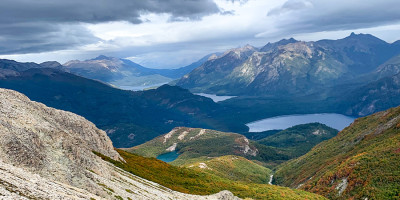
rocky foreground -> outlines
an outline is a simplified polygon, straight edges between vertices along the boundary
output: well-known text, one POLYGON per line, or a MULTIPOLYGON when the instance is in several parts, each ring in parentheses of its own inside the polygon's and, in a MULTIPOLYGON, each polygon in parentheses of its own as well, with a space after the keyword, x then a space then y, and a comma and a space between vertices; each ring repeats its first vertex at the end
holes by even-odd
POLYGON ((75 114, 47 107, 43 104, 31 101, 24 95, 11 90, 0 89, 0 199, 122 199, 220 199, 229 200, 238 198, 228 191, 223 191, 217 194, 208 196, 199 196, 180 193, 133 175, 113 166, 95 155, 93 150, 116 160, 124 161, 115 150, 111 141, 105 132, 96 128, 94 124, 75 114))

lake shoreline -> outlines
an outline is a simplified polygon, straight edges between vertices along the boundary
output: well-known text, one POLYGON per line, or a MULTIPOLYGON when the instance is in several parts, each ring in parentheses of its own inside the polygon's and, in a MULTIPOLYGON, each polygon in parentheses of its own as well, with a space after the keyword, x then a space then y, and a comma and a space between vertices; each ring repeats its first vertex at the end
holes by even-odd
POLYGON ((302 114, 284 115, 272 117, 254 121, 246 124, 249 128, 249 132, 260 132, 277 129, 286 129, 296 125, 311 123, 321 123, 331 127, 339 130, 339 131, 343 129, 352 123, 356 119, 353 117, 344 115, 336 113, 314 113, 312 114, 302 114))

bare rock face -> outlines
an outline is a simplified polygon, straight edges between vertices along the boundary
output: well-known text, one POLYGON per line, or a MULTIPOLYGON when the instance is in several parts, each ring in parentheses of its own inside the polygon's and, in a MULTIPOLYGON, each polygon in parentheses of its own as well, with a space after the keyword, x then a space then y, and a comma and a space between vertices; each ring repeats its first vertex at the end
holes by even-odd
POLYGON ((91 152, 96 151, 115 159, 121 159, 119 155, 114 149, 111 141, 107 136, 105 132, 96 128, 94 124, 75 114, 47 107, 43 104, 30 101, 27 97, 14 91, 1 89, 0 94, 0 157, 7 163, 22 167, 46 177, 51 177, 58 181, 78 187, 89 188, 96 184, 89 180, 87 176, 87 170, 91 170, 99 173, 107 173, 103 170, 104 166, 97 156, 91 152))
POLYGON ((238 199, 233 194, 227 191, 208 196, 198 196, 179 193, 126 172, 101 159, 92 152, 96 151, 113 159, 123 161, 119 154, 115 151, 111 141, 104 131, 97 129, 94 124, 75 114, 47 107, 43 104, 31 101, 25 96, 15 91, 0 88, 0 199, 88 199, 92 198, 97 199, 149 199, 238 199))

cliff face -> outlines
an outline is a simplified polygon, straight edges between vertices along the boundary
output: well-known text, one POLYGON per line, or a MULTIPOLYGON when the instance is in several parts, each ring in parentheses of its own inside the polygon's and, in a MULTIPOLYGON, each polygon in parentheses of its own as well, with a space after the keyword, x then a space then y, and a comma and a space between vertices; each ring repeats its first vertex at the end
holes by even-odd
POLYGON ((138 199, 170 198, 175 199, 218 199, 224 197, 231 199, 235 198, 228 192, 224 192, 211 196, 193 196, 176 192, 151 182, 132 175, 107 163, 92 153, 95 151, 114 159, 124 161, 115 150, 111 141, 104 131, 97 129, 94 124, 79 116, 72 113, 47 107, 43 104, 31 101, 25 96, 12 90, 0 89, 0 195, 12 198, 71 199, 105 198, 109 199, 121 197, 125 198, 138 199))
POLYGON ((14 91, 2 89, 0 91, 0 133, 1 137, 0 142, 0 156, 6 162, 14 165, 23 167, 49 177, 53 177, 57 180, 76 186, 81 186, 85 184, 85 171, 89 169, 103 173, 103 166, 96 156, 91 151, 96 151, 109 156, 115 159, 119 159, 119 155, 113 148, 112 142, 107 136, 105 132, 96 128, 94 124, 75 114, 47 107, 43 104, 30 101, 27 97, 14 91))

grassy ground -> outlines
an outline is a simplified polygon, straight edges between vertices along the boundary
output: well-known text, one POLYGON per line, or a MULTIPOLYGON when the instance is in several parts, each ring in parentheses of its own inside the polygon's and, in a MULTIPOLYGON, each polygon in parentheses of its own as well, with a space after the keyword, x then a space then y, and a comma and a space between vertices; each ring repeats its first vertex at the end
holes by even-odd
POLYGON ((240 181, 234 181, 214 175, 197 171, 192 169, 173 166, 154 158, 147 158, 123 151, 124 150, 118 150, 121 156, 125 159, 126 163, 113 160, 97 153, 103 159, 112 163, 116 166, 141 177, 155 182, 174 190, 186 193, 203 195, 216 193, 222 190, 228 190, 232 192, 237 196, 242 198, 265 199, 297 199, 325 199, 324 197, 303 191, 277 186, 262 184, 257 184, 240 181))
POLYGON ((302 189, 323 195, 330 199, 400 199, 400 118, 400 107, 398 107, 356 120, 353 124, 342 131, 336 137, 321 143, 315 147, 308 153, 298 159, 292 160, 280 166, 275 175, 275 179, 278 184, 294 187, 301 185, 302 189), (347 187, 343 187, 343 192, 339 195, 340 187, 343 183, 347 183, 347 187))

